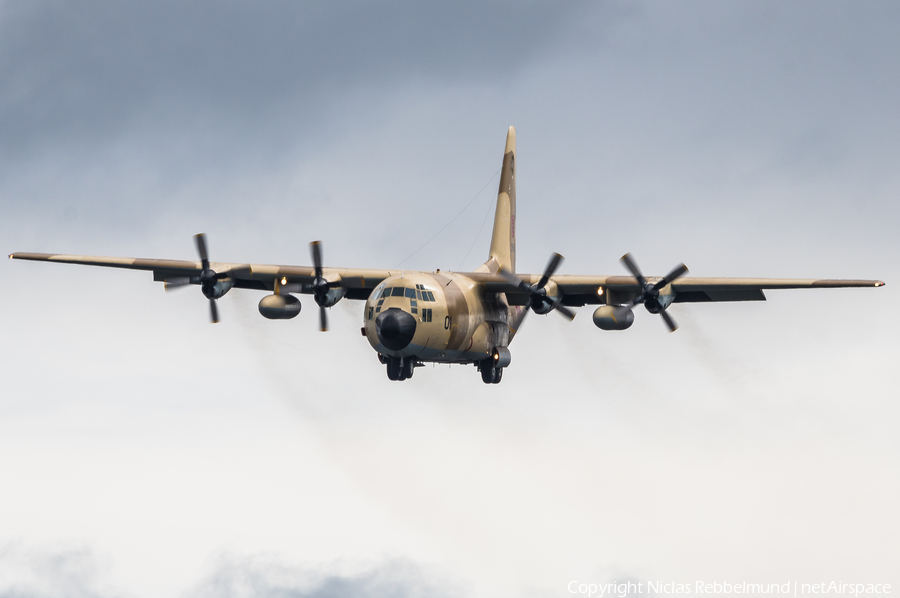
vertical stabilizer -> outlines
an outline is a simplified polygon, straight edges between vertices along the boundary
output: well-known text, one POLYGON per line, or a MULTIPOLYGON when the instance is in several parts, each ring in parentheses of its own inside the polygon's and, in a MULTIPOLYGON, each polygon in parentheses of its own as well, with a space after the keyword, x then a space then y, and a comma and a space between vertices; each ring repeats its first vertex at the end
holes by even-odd
POLYGON ((501 267, 510 272, 515 272, 515 264, 516 242, 515 238, 516 208, 515 165, 516 132, 514 127, 510 126, 508 131, 504 153, 490 249, 489 259, 486 265, 490 271, 495 272, 501 267))

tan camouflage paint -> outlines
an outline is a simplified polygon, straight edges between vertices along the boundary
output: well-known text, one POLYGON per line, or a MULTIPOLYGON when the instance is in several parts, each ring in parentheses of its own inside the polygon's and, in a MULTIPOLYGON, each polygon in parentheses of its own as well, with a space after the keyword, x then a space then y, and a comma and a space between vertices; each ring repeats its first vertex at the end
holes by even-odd
MULTIPOLYGON (((515 173, 516 133, 515 128, 511 126, 508 131, 501 172, 488 264, 492 261, 497 266, 514 273, 516 265, 515 260, 516 251, 515 230, 516 208, 516 196, 515 173)), ((491 271, 496 274, 496 269, 491 271)))

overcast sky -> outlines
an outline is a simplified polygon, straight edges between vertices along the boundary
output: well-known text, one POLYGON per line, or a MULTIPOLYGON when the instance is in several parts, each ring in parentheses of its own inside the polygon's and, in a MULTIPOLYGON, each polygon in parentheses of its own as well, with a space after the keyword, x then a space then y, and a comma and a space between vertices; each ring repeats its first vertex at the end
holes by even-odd
POLYGON ((898 298, 900 239, 900 5, 894 2, 506 2, 430 3, 178 1, 143 2, 0 0, 0 237, 4 250, 194 259, 193 234, 206 231, 213 260, 308 265, 308 242, 321 238, 328 266, 472 270, 487 258, 492 205, 507 127, 518 128, 518 269, 538 273, 554 250, 566 255, 561 274, 623 274, 618 258, 629 250, 648 273, 661 275, 683 260, 694 275, 882 279, 885 289, 771 291, 765 304, 675 304, 676 334, 642 309, 627 333, 599 331, 584 307, 571 324, 555 314, 528 317, 501 385, 484 385, 474 367, 421 367, 411 381, 392 384, 359 330, 362 303, 342 302, 330 310, 332 331, 320 334, 311 300, 296 320, 270 323, 257 314, 258 292, 234 290, 220 301, 221 324, 210 326, 206 301, 195 287, 168 294, 145 273, 8 261, 0 268, 0 481, 0 596, 436 596, 525 597, 566 596, 569 581, 632 580, 892 583, 900 589, 900 488, 898 298), (416 251, 466 206, 465 212, 430 243, 416 251))

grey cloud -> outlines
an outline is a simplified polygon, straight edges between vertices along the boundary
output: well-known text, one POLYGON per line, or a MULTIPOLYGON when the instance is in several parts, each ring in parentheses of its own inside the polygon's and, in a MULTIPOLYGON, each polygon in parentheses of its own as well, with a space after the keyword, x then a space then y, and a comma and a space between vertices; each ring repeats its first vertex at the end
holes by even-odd
MULTIPOLYGON (((334 598, 352 596, 364 596, 372 598, 449 598, 462 595, 459 586, 410 561, 398 559, 387 561, 379 565, 351 572, 339 564, 328 566, 305 566, 285 563, 274 557, 243 557, 227 556, 219 559, 213 571, 192 588, 181 593, 189 598, 334 598)), ((0 598, 110 598, 132 594, 111 588, 105 580, 106 573, 94 551, 83 548, 49 550, 29 549, 15 544, 0 549, 0 598)), ((141 588, 132 588, 139 593, 141 588)))
MULTIPOLYGON (((297 172, 315 172, 324 165, 315 161, 339 144, 341 161, 353 157, 347 137, 365 136, 408 96, 426 92, 426 103, 436 115, 447 111, 450 92, 473 85, 501 88, 555 44, 565 43, 566 27, 585 9, 581 3, 461 3, 430 5, 413 2, 379 3, 249 2, 59 2, 11 0, 2 4, 0 23, 0 204, 7 213, 45 223, 53 219, 86 236, 85 225, 125 235, 124 228, 146 230, 174 208, 183 222, 186 214, 201 213, 205 229, 218 212, 246 221, 248 201, 263 183, 290 186, 297 172)), ((303 196, 306 218, 327 193, 337 193, 332 176, 325 194, 303 196)), ((397 152, 386 141, 384 152, 397 152)), ((507 121, 495 136, 502 139, 507 121)))
POLYGON ((438 80, 505 79, 550 44, 579 4, 563 3, 458 3, 433 5, 414 2, 375 3, 363 2, 324 3, 279 1, 263 3, 230 2, 179 2, 167 1, 148 3, 87 2, 6 2, 0 22, 0 138, 6 158, 65 140, 78 144, 113 137, 137 121, 178 128, 224 128, 249 137, 251 129, 271 144, 285 126, 277 117, 285 110, 291 114, 315 112, 345 92, 396 86, 404 80, 419 77, 438 80))
POLYGON ((267 559, 229 559, 224 560, 217 569, 192 592, 188 594, 193 598, 340 598, 351 596, 365 596, 371 598, 440 598, 462 595, 457 587, 428 575, 425 570, 407 561, 390 561, 378 567, 355 573, 338 573, 325 571, 321 569, 291 566, 267 559))
POLYGON ((107 587, 103 580, 103 572, 95 555, 89 549, 75 548, 41 551, 28 549, 19 545, 11 544, 0 549, 0 598, 107 598, 124 595, 107 587))

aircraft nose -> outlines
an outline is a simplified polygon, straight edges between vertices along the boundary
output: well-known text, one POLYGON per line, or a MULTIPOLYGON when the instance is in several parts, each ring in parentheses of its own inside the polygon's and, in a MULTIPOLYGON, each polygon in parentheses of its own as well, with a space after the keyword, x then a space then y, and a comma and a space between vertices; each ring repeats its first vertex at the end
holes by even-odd
POLYGON ((416 320, 412 315, 398 308, 390 308, 377 316, 375 322, 377 335, 381 343, 390 350, 400 350, 404 348, 411 342, 416 330, 416 320))

